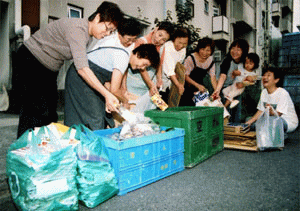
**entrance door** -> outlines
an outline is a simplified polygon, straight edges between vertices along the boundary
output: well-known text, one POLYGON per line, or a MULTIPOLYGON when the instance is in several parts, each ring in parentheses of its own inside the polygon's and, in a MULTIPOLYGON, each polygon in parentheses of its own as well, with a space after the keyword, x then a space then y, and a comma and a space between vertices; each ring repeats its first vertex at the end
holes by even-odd
POLYGON ((40 27, 40 0, 29 0, 31 1, 26 0, 22 0, 22 25, 28 25, 31 29, 31 34, 35 33, 40 27))

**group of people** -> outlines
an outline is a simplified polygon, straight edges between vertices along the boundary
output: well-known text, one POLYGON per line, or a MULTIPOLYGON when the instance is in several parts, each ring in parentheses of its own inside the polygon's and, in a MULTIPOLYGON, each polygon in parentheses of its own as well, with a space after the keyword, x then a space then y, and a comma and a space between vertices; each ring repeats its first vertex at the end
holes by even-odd
MULTIPOLYGON (((116 4, 104 1, 88 19, 81 19, 63 18, 51 23, 44 29, 38 31, 29 38, 19 49, 17 53, 18 62, 16 66, 21 103, 18 138, 28 129, 49 124, 57 121, 57 86, 56 82, 59 71, 65 60, 74 60, 67 73, 65 87, 65 124, 69 126, 76 124, 83 124, 94 130, 116 126, 112 113, 117 112, 121 104, 128 109, 133 109, 132 102, 137 106, 141 103, 145 104, 144 109, 154 108, 149 98, 155 94, 160 94, 165 101, 167 101, 171 86, 175 86, 181 98, 180 106, 189 106, 194 105, 192 99, 194 93, 198 91, 203 92, 208 90, 212 97, 217 98, 224 97, 224 106, 234 108, 238 103, 236 97, 242 93, 245 87, 254 83, 258 77, 255 71, 259 65, 259 57, 254 53, 248 53, 249 46, 246 40, 239 39, 230 44, 229 53, 220 66, 221 71, 219 79, 216 78, 215 64, 212 57, 215 47, 214 41, 210 38, 206 37, 199 40, 196 49, 192 54, 188 55, 186 49, 190 40, 190 33, 188 29, 183 27, 174 28, 170 22, 162 22, 146 36, 138 38, 141 33, 141 28, 139 22, 132 18, 124 18, 122 11, 116 4), (175 70, 178 63, 183 64, 185 69, 185 85, 179 82, 175 70), (88 50, 94 38, 98 39, 96 43, 88 50)), ((288 131, 293 130, 298 121, 296 113, 292 111, 292 101, 288 100, 289 104, 277 105, 278 111, 287 124, 288 131), (294 119, 291 124, 290 118, 294 119)), ((264 90, 258 107, 259 111, 265 104, 277 104, 272 97, 265 97, 264 90)), ((269 77, 271 69, 263 77, 263 84, 268 91, 268 84, 273 81, 269 77)), ((247 123, 252 124, 258 118, 259 112, 247 123)), ((284 94, 290 99, 288 93, 280 90, 280 95, 284 94)), ((277 75, 273 75, 275 83, 277 75)), ((268 95, 273 95, 269 91, 268 95)))

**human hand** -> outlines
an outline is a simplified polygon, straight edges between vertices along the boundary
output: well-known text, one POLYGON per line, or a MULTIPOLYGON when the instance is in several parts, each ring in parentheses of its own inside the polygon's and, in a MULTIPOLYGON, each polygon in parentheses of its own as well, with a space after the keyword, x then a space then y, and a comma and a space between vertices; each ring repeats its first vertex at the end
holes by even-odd
POLYGON ((241 72, 240 71, 236 69, 236 71, 235 69, 232 73, 232 78, 236 78, 234 77, 239 76, 241 75, 241 72))
POLYGON ((214 91, 212 95, 211 94, 212 99, 216 99, 220 98, 220 89, 219 91, 218 89, 214 91))
POLYGON ((179 93, 181 96, 184 92, 184 85, 180 84, 178 84, 177 87, 179 93))
POLYGON ((159 93, 157 88, 156 85, 152 85, 149 90, 150 96, 152 96, 156 94, 157 93, 159 93))
POLYGON ((236 85, 237 88, 240 89, 244 87, 243 83, 241 82, 237 82, 236 85))
POLYGON ((156 85, 157 89, 158 89, 163 86, 163 82, 161 78, 157 78, 157 82, 156 85))
POLYGON ((124 107, 129 110, 130 110, 130 105, 127 101, 127 103, 124 102, 122 103, 123 107, 124 107))
POLYGON ((247 76, 244 80, 244 81, 248 81, 252 83, 254 83, 256 81, 256 77, 252 76, 247 76))
POLYGON ((208 90, 204 87, 204 86, 199 84, 197 87, 200 92, 203 93, 208 90))
POLYGON ((113 111, 118 112, 118 107, 120 106, 120 102, 119 101, 114 95, 110 93, 111 94, 109 94, 105 97, 106 107, 106 112, 111 113, 113 111))

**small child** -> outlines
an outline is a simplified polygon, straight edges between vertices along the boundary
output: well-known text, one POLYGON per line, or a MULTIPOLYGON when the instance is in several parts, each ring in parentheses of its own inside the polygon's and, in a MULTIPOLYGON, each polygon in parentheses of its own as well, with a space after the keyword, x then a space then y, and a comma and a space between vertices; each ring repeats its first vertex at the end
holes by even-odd
POLYGON ((230 105, 230 108, 234 108, 239 102, 238 100, 234 100, 235 97, 241 95, 245 89, 246 86, 252 85, 256 82, 257 78, 257 75, 255 71, 259 66, 259 56, 255 53, 249 53, 246 57, 245 61, 243 65, 244 67, 239 66, 239 70, 241 73, 240 75, 236 77, 233 84, 223 89, 223 93, 225 98, 226 98, 226 101, 224 105, 226 108, 230 105))
POLYGON ((279 87, 279 83, 282 78, 280 69, 276 68, 269 68, 264 71, 262 81, 264 88, 261 93, 260 100, 257 107, 258 111, 256 113, 251 119, 246 122, 246 124, 250 125, 254 123, 261 115, 266 107, 271 106, 274 108, 270 109, 270 116, 274 116, 275 114, 273 110, 274 109, 278 114, 283 121, 284 132, 292 132, 297 128, 298 124, 298 119, 293 102, 288 92, 284 88, 279 87))

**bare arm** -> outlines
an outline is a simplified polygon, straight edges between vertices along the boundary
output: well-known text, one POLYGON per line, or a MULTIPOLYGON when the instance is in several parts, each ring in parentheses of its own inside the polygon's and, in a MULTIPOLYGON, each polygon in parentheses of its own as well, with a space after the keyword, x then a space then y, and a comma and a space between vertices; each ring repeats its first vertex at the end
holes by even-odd
POLYGON ((197 88, 200 92, 204 92, 206 89, 204 86, 196 82, 187 75, 185 75, 185 81, 190 84, 197 88))
POLYGON ((258 110, 252 118, 245 123, 250 125, 257 121, 260 116, 263 112, 264 111, 258 110))
POLYGON ((180 95, 182 95, 184 91, 184 85, 180 83, 179 82, 177 79, 176 75, 172 75, 171 77, 170 75, 170 78, 172 82, 177 88, 179 92, 180 95))
POLYGON ((212 86, 213 86, 213 89, 216 90, 217 86, 217 82, 216 75, 214 75, 210 77, 212 86))
POLYGON ((218 81, 217 86, 213 94, 212 95, 217 98, 219 98, 219 95, 221 90, 223 86, 227 76, 225 76, 227 75, 222 73, 221 72, 220 77, 218 81))
POLYGON ((162 78, 162 65, 160 64, 158 68, 156 73, 157 83, 156 87, 158 88, 162 86, 163 85, 162 78))
POLYGON ((158 93, 158 91, 155 84, 153 82, 150 78, 150 77, 146 69, 142 69, 144 70, 140 70, 140 73, 144 81, 148 87, 150 92, 151 96, 155 94, 156 93, 158 93))
POLYGON ((87 84, 98 92, 103 96, 105 97, 106 103, 106 111, 109 112, 113 111, 117 111, 116 105, 117 107, 119 104, 119 102, 117 98, 110 92, 104 86, 98 79, 92 70, 88 67, 84 67, 84 68, 78 70, 78 74, 87 82, 87 84))
POLYGON ((122 74, 118 69, 114 69, 112 75, 110 90, 119 100, 125 104, 129 103, 128 102, 128 100, 124 95, 124 93, 122 89, 121 88, 123 79, 123 75, 122 74))

